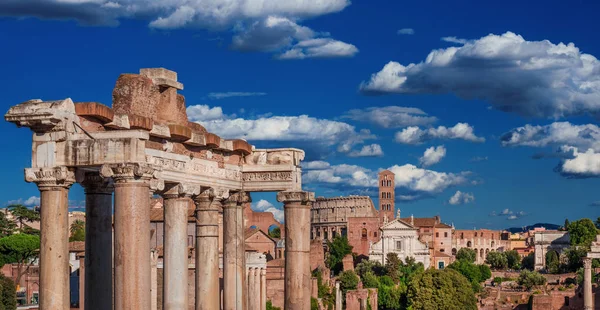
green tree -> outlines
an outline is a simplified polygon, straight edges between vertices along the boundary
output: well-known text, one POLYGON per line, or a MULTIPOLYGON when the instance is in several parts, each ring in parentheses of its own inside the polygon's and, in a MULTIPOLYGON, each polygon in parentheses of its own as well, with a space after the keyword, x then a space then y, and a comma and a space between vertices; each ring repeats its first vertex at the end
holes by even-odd
POLYGON ((361 278, 363 285, 363 287, 368 288, 378 288, 379 286, 379 278, 371 272, 367 272, 361 278))
POLYGON ((560 268, 559 270, 560 264, 559 257, 556 251, 550 250, 552 251, 547 252, 545 257, 546 265, 546 269, 547 269, 549 273, 559 273, 560 268))
POLYGON ((517 281, 518 284, 523 286, 528 290, 529 290, 535 286, 544 285, 546 282, 546 278, 536 271, 522 270, 517 281))
POLYGON ((563 252, 566 257, 567 261, 566 265, 561 265, 561 272, 576 272, 578 269, 583 267, 583 259, 587 254, 587 248, 583 246, 573 246, 563 252))
POLYGON ((508 264, 508 268, 515 270, 517 270, 521 268, 521 258, 520 256, 516 250, 505 251, 504 253, 507 259, 508 264))
POLYGON ((278 307, 273 306, 271 300, 267 300, 266 305, 266 310, 282 310, 280 309, 282 308, 278 307))
POLYGON ((16 310, 16 290, 15 283, 11 279, 4 276, 0 274, 0 310, 16 310))
POLYGON ((383 265, 379 262, 377 261, 366 260, 361 261, 363 262, 358 263, 356 267, 355 268, 355 272, 362 278, 365 274, 370 273, 376 276, 381 276, 385 275, 385 269, 383 265))
POLYGON ((13 263, 17 265, 17 274, 15 282, 20 284, 21 276, 28 272, 35 259, 39 256, 40 240, 38 235, 16 234, 0 239, 0 260, 3 266, 5 264, 11 264, 13 263))
POLYGON ((329 269, 331 269, 334 274, 341 272, 343 266, 342 261, 345 256, 352 253, 352 247, 345 236, 337 236, 331 241, 327 241, 328 253, 329 254, 326 260, 326 264, 329 269))
POLYGON ((348 290, 352 290, 356 289, 360 280, 359 278, 353 270, 346 270, 341 273, 338 278, 340 282, 340 288, 342 292, 343 305, 344 303, 345 305, 345 299, 346 293, 348 290))
POLYGON ((595 223, 596 226, 599 230, 600 228, 600 217, 598 217, 595 223))
POLYGON ((521 264, 524 269, 533 270, 535 265, 535 257, 534 252, 532 252, 522 259, 521 264))
POLYGON ((280 227, 276 227, 272 229, 268 232, 268 235, 272 238, 276 239, 280 239, 281 237, 281 232, 280 227))
POLYGON ((447 268, 442 270, 430 269, 422 273, 415 275, 409 285, 407 294, 408 300, 408 306, 413 310, 429 310, 434 309, 457 310, 477 310, 477 301, 470 284, 465 277, 452 269, 447 268))
POLYGON ((16 227, 16 224, 12 221, 7 218, 5 212, 0 211, 0 238, 8 236, 13 234, 16 227))
POLYGON ((75 220, 71 225, 70 230, 70 234, 69 241, 85 241, 85 222, 81 220, 75 220))
POLYGON ((316 298, 312 297, 311 298, 311 310, 319 310, 318 300, 316 298))
POLYGON ((479 281, 480 283, 483 282, 492 277, 492 275, 490 267, 484 264, 480 264, 482 265, 478 265, 480 272, 481 276, 479 281))
POLYGON ((387 275, 392 278, 395 283, 397 283, 400 281, 401 273, 400 269, 402 264, 403 264, 399 257, 398 257, 397 253, 388 253, 386 256, 385 270, 387 275))
POLYGON ((462 248, 457 252, 456 257, 456 259, 459 260, 466 260, 473 263, 476 261, 476 257, 477 253, 472 249, 468 248, 462 248))
POLYGON ((11 213, 19 224, 19 228, 22 230, 26 222, 32 223, 40 220, 40 214, 37 212, 22 205, 12 205, 8 206, 11 213))
POLYGON ((508 264, 508 260, 504 253, 495 251, 490 251, 492 252, 489 252, 486 258, 485 262, 490 265, 491 268, 497 270, 502 270, 507 268, 508 264))
POLYGON ((569 227, 570 223, 568 219, 565 219, 564 226, 563 225, 563 230, 568 231, 569 229, 569 227))
POLYGON ((571 245, 578 246, 584 246, 589 248, 591 244, 595 239, 598 231, 591 219, 584 218, 573 222, 569 224, 569 229, 568 229, 571 245))

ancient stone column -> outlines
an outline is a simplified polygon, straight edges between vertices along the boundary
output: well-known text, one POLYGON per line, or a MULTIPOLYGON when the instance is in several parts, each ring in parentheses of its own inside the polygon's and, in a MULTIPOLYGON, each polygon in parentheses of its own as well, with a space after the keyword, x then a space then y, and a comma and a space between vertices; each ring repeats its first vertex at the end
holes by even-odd
POLYGON ((40 282, 39 310, 70 310, 69 285, 69 261, 68 240, 69 236, 68 215, 68 192, 70 187, 75 181, 74 172, 64 167, 54 168, 30 168, 25 170, 25 181, 36 183, 40 191, 40 210, 41 214, 40 225, 40 237, 41 241, 39 265, 40 273, 40 282))
POLYGON ((85 303, 84 308, 88 310, 100 310, 111 309, 112 305, 112 229, 112 195, 114 188, 111 179, 106 179, 100 176, 98 172, 87 172, 80 169, 77 173, 78 182, 83 186, 86 195, 85 256, 85 288, 83 292, 85 303))
POLYGON ((203 310, 220 309, 219 268, 219 227, 218 223, 219 213, 222 208, 222 201, 229 196, 229 192, 224 189, 209 189, 195 197, 196 209, 196 219, 195 282, 195 310, 203 310))
POLYGON ((150 295, 151 291, 150 244, 150 214, 149 199, 150 181, 156 172, 151 166, 144 164, 126 164, 104 165, 101 170, 101 175, 105 177, 113 177, 115 190, 114 197, 114 310, 150 309, 151 305, 150 295))
POLYGON ((256 280, 256 275, 259 274, 258 270, 255 268, 250 268, 248 271, 248 310, 259 310, 258 305, 259 305, 260 295, 257 291, 258 286, 256 280))
POLYGON ((277 200, 284 203, 285 229, 285 239, 285 310, 303 310, 310 309, 310 289, 311 281, 310 258, 310 209, 313 201, 315 200, 313 192, 293 191, 287 191, 277 193, 277 200))
POLYGON ((594 310, 593 305, 592 284, 592 271, 591 273, 592 265, 592 259, 588 257, 583 258, 584 270, 583 288, 584 306, 584 310, 594 310))
POLYGON ((188 207, 190 203, 190 197, 193 195, 198 195, 200 191, 200 187, 187 184, 169 184, 162 193, 164 200, 164 252, 163 263, 164 267, 163 284, 163 310, 173 310, 186 309, 188 306, 188 258, 187 235, 188 207))
POLYGON ((266 269, 261 269, 260 274, 260 292, 261 296, 260 303, 260 309, 262 310, 266 310, 266 304, 267 300, 266 289, 267 291, 266 284, 266 269))
POLYGON ((158 308, 158 270, 157 266, 158 262, 158 252, 154 250, 152 250, 150 255, 151 263, 151 306, 150 310, 157 310, 158 308))
POLYGON ((236 192, 229 197, 225 202, 223 208, 223 272, 223 310, 245 310, 244 307, 246 297, 245 292, 245 278, 246 274, 245 261, 245 240, 244 235, 245 229, 244 225, 243 204, 251 201, 249 195, 245 192, 236 192))

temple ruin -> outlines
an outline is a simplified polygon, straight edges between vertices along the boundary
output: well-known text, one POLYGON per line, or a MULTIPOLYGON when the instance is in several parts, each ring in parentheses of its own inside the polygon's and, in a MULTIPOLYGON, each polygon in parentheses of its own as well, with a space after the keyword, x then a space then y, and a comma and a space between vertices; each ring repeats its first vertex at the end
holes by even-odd
POLYGON ((278 192, 277 199, 284 204, 285 222, 285 310, 310 309, 310 208, 315 193, 302 191, 300 162, 304 157, 304 151, 297 149, 257 149, 243 140, 226 140, 187 119, 184 97, 176 92, 183 89, 175 72, 160 68, 140 69, 140 74, 121 74, 113 90, 111 108, 96 102, 73 102, 70 98, 54 101, 30 100, 10 108, 4 118, 20 127, 28 127, 33 131, 31 168, 25 169, 25 181, 37 184, 41 199, 40 306, 41 310, 69 310, 68 191, 76 181, 84 187, 86 198, 85 284, 85 310, 113 308, 117 310, 151 309, 152 281, 150 239, 150 198, 159 194, 164 200, 164 288, 163 309, 187 309, 188 259, 187 237, 188 205, 191 198, 195 204, 196 234, 195 310, 224 310, 258 309, 261 296, 247 291, 248 285, 258 293, 260 279, 265 273, 254 267, 246 268, 244 244, 244 205, 250 201, 250 192, 278 192), (223 213, 223 292, 219 291, 219 232, 217 222, 219 212, 223 213), (111 229, 114 216, 114 243, 111 229))

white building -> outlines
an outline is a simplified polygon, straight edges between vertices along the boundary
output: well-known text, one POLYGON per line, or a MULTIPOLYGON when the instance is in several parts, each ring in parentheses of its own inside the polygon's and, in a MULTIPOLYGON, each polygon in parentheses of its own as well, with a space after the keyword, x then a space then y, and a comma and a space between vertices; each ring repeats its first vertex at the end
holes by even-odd
POLYGON ((418 229, 410 224, 399 219, 399 217, 380 227, 381 235, 381 240, 375 243, 371 244, 369 254, 369 260, 374 261, 378 261, 385 265, 385 259, 388 253, 396 253, 401 260, 405 262, 408 257, 413 257, 418 262, 422 262, 426 270, 430 265, 430 251, 427 245, 418 240, 418 229))

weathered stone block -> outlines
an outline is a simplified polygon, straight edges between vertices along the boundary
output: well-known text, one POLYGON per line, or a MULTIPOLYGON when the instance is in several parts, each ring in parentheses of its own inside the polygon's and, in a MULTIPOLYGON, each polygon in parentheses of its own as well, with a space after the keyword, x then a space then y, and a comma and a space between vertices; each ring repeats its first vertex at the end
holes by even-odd
POLYGON ((177 73, 173 71, 163 68, 145 68, 140 70, 140 74, 146 77, 151 78, 156 85, 163 87, 171 87, 179 90, 183 90, 183 84, 178 82, 177 81, 177 73))
POLYGON ((102 104, 95 102, 79 102, 75 104, 75 110, 77 115, 81 116, 85 116, 92 117, 99 120, 104 123, 108 123, 113 121, 114 116, 114 112, 108 107, 102 104))
POLYGON ((171 139, 173 139, 177 141, 184 141, 188 140, 192 137, 192 133, 191 129, 185 126, 180 125, 176 124, 169 124, 168 127, 170 131, 171 137, 171 139))
POLYGON ((115 114, 132 114, 154 119, 156 116, 156 110, 160 100, 160 96, 159 87, 153 83, 151 79, 140 75, 130 74, 122 74, 118 79, 113 90, 113 100, 112 107, 115 114))

